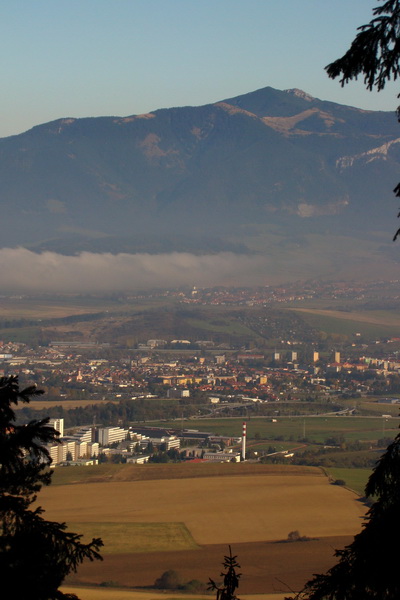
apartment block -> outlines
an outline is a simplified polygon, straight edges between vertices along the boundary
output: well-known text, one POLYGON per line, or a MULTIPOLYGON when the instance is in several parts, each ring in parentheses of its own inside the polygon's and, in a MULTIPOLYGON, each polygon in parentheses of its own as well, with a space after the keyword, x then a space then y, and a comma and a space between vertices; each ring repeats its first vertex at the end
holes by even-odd
POLYGON ((97 431, 97 440, 100 446, 107 446, 111 444, 116 442, 120 442, 126 439, 128 435, 128 430, 120 427, 106 427, 104 428, 99 428, 97 431))

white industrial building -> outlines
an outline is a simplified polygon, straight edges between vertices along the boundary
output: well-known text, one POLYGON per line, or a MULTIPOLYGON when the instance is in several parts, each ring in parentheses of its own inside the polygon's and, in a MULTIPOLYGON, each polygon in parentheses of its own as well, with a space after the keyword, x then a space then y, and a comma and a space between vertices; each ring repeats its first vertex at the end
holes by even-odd
POLYGON ((203 456, 204 460, 212 462, 240 462, 240 452, 205 452, 203 456))

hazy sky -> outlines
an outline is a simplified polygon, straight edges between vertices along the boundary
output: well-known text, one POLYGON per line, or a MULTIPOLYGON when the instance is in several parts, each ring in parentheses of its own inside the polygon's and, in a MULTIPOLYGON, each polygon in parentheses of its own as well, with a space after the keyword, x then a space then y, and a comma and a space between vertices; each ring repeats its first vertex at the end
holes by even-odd
POLYGON ((1 117, 0 136, 12 135, 24 131, 37 124, 64 117, 138 114, 165 107, 206 104, 268 86, 279 89, 300 88, 319 98, 376 110, 393 110, 397 105, 397 85, 378 94, 367 92, 361 84, 351 84, 342 89, 337 81, 328 80, 323 68, 346 51, 359 26, 368 22, 379 0, 14 0, 0 0, 1 89, 0 94, 1 117))

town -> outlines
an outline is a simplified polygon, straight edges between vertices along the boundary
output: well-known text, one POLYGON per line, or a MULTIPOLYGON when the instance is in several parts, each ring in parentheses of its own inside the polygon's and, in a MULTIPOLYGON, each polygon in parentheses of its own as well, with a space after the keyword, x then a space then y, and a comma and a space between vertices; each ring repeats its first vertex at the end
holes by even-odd
MULTIPOLYGON (((199 290, 195 288, 185 292, 172 290, 161 294, 176 297, 180 305, 194 306, 223 303, 212 323, 222 323, 221 318, 229 310, 226 304, 247 305, 239 314, 240 323, 253 328, 257 335, 252 341, 248 335, 222 335, 219 325, 209 330, 209 338, 174 338, 170 329, 167 336, 160 320, 159 337, 138 339, 132 347, 93 335, 78 335, 78 328, 71 331, 63 325, 58 332, 53 323, 51 331, 57 339, 35 344, 4 339, 0 344, 0 372, 2 376, 18 375, 22 384, 34 384, 45 392, 45 403, 38 412, 33 405, 19 409, 19 419, 35 418, 35 414, 52 417, 62 435, 62 444, 51 449, 54 465, 79 461, 106 460, 129 462, 145 462, 149 460, 192 459, 237 461, 241 459, 241 438, 216 438, 212 432, 190 432, 188 421, 196 418, 237 417, 245 420, 249 417, 264 416, 272 419, 286 415, 357 414, 357 400, 371 399, 382 404, 382 414, 388 411, 387 406, 397 404, 400 393, 400 338, 367 335, 357 329, 357 321, 351 321, 351 334, 324 334, 317 327, 311 328, 300 319, 294 320, 292 311, 276 312, 275 308, 253 307, 262 290, 246 289, 225 289, 199 290), (152 421, 177 421, 176 428, 153 428, 152 421)), ((391 282, 384 296, 380 284, 329 284, 303 288, 303 294, 356 303, 363 297, 368 304, 380 293, 380 302, 387 303, 397 295, 399 282, 391 282)), ((298 301, 301 284, 267 291, 277 303, 298 301)), ((113 316, 102 314, 99 322, 112 322, 113 316)))

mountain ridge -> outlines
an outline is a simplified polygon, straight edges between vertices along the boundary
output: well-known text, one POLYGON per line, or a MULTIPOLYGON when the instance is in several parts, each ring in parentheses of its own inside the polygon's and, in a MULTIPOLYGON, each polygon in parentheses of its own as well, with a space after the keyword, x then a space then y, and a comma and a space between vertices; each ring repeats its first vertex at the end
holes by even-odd
POLYGON ((281 91, 266 87, 253 92, 201 106, 165 108, 140 115, 77 118, 67 117, 36 126, 21 134, 0 139, 0 200, 3 216, 0 231, 3 246, 24 246, 36 250, 63 248, 63 253, 75 253, 83 249, 100 252, 112 246, 114 253, 128 248, 135 253, 135 237, 143 236, 138 248, 168 248, 168 244, 176 250, 200 251, 200 239, 208 239, 208 246, 216 251, 234 247, 251 250, 253 245, 241 238, 243 228, 260 225, 287 240, 296 230, 301 235, 316 232, 382 231, 390 233, 393 228, 393 210, 383 202, 392 200, 390 191, 396 185, 400 168, 399 131, 395 113, 367 111, 315 98, 297 88, 281 91))

